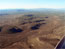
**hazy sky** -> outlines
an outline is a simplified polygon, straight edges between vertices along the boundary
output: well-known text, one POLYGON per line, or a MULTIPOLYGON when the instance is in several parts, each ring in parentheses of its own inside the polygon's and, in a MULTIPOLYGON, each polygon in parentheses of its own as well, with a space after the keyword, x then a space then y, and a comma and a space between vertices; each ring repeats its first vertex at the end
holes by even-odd
POLYGON ((20 8, 30 9, 33 8, 65 8, 65 0, 0 0, 0 9, 9 9, 13 8, 11 9, 20 8))

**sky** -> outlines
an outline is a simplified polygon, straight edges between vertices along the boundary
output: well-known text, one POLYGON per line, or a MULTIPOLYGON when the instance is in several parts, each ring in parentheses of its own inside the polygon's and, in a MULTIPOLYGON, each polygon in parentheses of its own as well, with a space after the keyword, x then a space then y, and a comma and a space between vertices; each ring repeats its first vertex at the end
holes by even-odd
POLYGON ((65 8, 65 0, 0 0, 0 9, 18 9, 22 8, 23 9, 27 9, 40 8, 65 8))

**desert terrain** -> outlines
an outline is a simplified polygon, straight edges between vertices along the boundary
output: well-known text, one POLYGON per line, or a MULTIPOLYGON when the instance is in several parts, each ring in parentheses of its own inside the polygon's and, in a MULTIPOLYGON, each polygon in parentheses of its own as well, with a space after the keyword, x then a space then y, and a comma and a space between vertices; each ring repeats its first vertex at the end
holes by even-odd
POLYGON ((52 11, 45 10, 47 11, 43 10, 45 12, 39 11, 34 11, 34 9, 31 13, 31 11, 15 14, 9 14, 1 15, 0 13, 0 49, 54 49, 57 44, 60 40, 65 34, 65 10, 64 12, 62 11, 56 11, 50 10, 52 11))

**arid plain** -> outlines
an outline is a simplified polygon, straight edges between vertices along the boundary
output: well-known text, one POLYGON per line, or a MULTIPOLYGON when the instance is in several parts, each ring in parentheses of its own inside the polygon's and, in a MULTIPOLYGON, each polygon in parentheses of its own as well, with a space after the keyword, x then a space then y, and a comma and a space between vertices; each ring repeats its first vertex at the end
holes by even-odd
POLYGON ((45 12, 35 11, 31 12, 27 12, 16 14, 7 14, 9 15, 5 14, 7 15, 1 15, 0 13, 0 49, 54 49, 57 44, 60 40, 65 34, 65 12, 50 10, 52 11, 42 10, 45 12))

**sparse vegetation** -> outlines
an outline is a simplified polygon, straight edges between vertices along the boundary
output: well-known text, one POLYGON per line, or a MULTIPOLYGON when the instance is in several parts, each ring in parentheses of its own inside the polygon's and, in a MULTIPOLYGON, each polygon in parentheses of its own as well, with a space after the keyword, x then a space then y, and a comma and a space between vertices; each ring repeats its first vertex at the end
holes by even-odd
POLYGON ((53 49, 62 37, 63 35, 64 37, 65 27, 65 22, 64 24, 65 21, 64 16, 65 18, 64 13, 65 12, 63 12, 59 10, 60 11, 52 10, 48 10, 44 11, 46 10, 38 11, 33 11, 35 10, 32 11, 28 10, 30 11, 24 10, 24 12, 20 11, 22 10, 17 10, 16 12, 12 11, 14 12, 8 12, 10 13, 7 12, 8 15, 1 16, 0 14, 0 27, 1 25, 0 30, 0 49, 10 49, 11 48, 16 49, 20 49, 18 48, 22 49, 20 48, 25 49, 41 49, 39 48, 44 49, 53 49))

